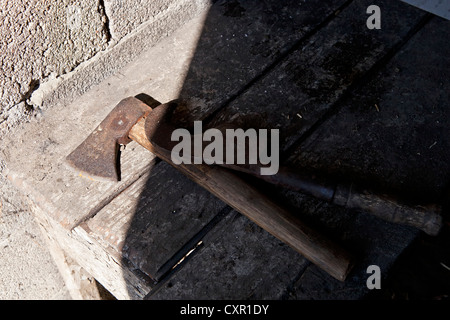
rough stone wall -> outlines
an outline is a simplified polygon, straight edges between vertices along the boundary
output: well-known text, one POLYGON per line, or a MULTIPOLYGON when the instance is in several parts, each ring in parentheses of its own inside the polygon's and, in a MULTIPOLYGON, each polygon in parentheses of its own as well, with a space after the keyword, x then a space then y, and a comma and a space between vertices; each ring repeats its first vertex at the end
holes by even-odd
POLYGON ((211 0, 60 0, 56 1, 44 0, 0 0, 0 137, 12 128, 44 110, 49 106, 71 100, 84 93, 92 86, 122 67, 146 47, 151 46, 209 6, 211 0))
POLYGON ((75 0, 53 1, 31 0, 0 0, 0 64, 1 68, 0 79, 0 130, 13 125, 26 117, 27 111, 33 108, 27 101, 32 93, 45 78, 53 78, 73 70, 76 66, 92 57, 98 52, 106 48, 110 36, 106 25, 107 21, 101 1, 95 0, 75 0))

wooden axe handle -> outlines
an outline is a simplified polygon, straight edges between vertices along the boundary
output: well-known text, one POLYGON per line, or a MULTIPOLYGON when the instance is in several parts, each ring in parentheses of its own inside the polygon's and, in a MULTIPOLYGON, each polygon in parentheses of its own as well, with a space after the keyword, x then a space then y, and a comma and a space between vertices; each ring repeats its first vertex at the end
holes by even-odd
POLYGON ((145 131, 145 119, 141 119, 129 132, 129 137, 153 153, 173 166, 220 199, 270 233, 296 250, 312 262, 338 280, 344 281, 352 267, 353 257, 340 247, 306 225, 286 210, 266 197, 253 186, 246 182, 230 170, 222 167, 199 164, 183 164, 177 165, 173 164, 169 154, 151 143, 147 138, 145 131))

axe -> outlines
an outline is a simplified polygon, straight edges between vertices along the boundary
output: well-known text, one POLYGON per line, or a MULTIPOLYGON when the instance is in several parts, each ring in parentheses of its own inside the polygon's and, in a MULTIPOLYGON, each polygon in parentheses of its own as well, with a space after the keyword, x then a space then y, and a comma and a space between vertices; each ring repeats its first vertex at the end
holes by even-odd
POLYGON ((133 140, 152 152, 161 159, 167 162, 204 188, 267 231, 296 250, 312 262, 338 280, 344 281, 353 266, 353 257, 339 246, 305 224, 281 206, 270 199, 238 175, 237 170, 255 175, 270 182, 290 187, 296 190, 305 192, 337 204, 352 207, 370 208, 375 212, 389 209, 396 213, 389 215, 380 215, 386 219, 411 224, 433 234, 438 232, 441 222, 439 213, 425 207, 409 207, 389 198, 354 192, 355 188, 336 185, 325 185, 313 178, 308 178, 289 171, 285 168, 281 168, 279 173, 274 176, 260 176, 256 167, 248 166, 237 166, 194 164, 174 164, 171 159, 171 148, 175 142, 169 141, 174 128, 168 120, 177 103, 160 104, 154 100, 147 104, 135 97, 129 97, 122 100, 87 138, 67 158, 68 163, 77 169, 89 175, 115 181, 120 179, 119 150, 120 144, 126 144, 133 140), (399 221, 405 217, 407 221, 399 221))

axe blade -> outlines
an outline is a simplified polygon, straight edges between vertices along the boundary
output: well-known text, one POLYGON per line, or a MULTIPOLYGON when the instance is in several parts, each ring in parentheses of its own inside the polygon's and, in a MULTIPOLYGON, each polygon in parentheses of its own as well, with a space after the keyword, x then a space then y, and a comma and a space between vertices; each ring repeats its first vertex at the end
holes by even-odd
POLYGON ((87 175, 88 178, 95 180, 101 180, 120 181, 120 175, 119 151, 120 144, 128 144, 131 140, 127 137, 130 130, 141 118, 146 116, 152 109, 151 107, 135 97, 128 97, 119 102, 119 103, 90 135, 71 153, 65 158, 71 166, 80 171, 80 175, 87 175))

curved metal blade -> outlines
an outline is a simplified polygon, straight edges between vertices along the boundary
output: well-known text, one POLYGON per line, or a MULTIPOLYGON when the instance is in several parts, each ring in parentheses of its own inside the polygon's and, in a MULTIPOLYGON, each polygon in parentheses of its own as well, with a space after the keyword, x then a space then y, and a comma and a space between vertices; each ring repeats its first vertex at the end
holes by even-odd
POLYGON ((120 144, 128 144, 131 140, 127 137, 130 130, 140 119, 148 114, 153 109, 135 97, 128 97, 119 102, 119 103, 100 124, 66 159, 71 166, 77 169, 95 180, 97 178, 104 180, 119 181, 120 177, 119 148, 120 144))

